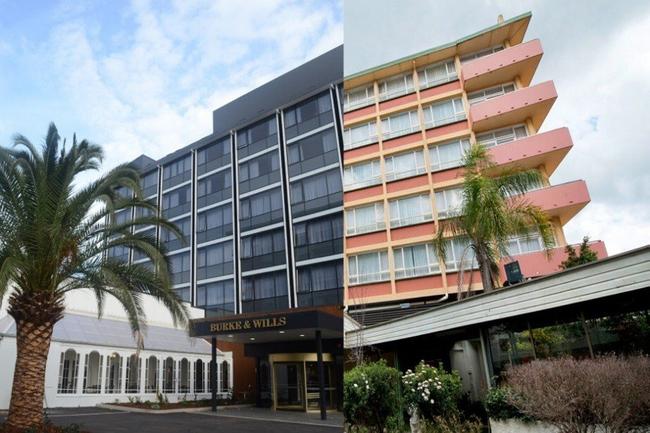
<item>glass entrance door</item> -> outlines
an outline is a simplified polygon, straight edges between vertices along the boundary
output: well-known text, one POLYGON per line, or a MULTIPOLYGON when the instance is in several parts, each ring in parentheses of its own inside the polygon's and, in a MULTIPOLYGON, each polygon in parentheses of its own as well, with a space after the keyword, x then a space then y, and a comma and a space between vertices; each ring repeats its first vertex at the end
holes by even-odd
MULTIPOLYGON (((320 393, 318 367, 317 362, 306 362, 307 394, 308 410, 318 410, 320 407, 320 393)), ((331 409, 336 408, 336 389, 334 383, 334 375, 333 371, 334 367, 331 362, 323 362, 324 367, 325 403, 326 408, 331 409)))
POLYGON ((304 374, 302 362, 282 362, 273 364, 275 376, 276 400, 276 409, 289 409, 304 410, 305 406, 304 385, 304 374))

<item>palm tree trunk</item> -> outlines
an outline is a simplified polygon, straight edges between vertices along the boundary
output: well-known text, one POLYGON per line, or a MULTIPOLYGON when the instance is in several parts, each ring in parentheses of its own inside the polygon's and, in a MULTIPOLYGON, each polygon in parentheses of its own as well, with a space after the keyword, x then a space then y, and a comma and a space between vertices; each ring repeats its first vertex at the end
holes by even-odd
POLYGON ((479 250, 476 255, 482 282, 483 289, 486 293, 490 292, 494 289, 492 278, 489 261, 485 255, 482 250, 479 250))
POLYGON ((48 354, 54 326, 53 322, 35 323, 23 319, 16 321, 16 330, 17 353, 11 399, 8 416, 5 423, 7 427, 19 430, 42 426, 44 421, 43 408, 45 376, 45 372, 48 354))

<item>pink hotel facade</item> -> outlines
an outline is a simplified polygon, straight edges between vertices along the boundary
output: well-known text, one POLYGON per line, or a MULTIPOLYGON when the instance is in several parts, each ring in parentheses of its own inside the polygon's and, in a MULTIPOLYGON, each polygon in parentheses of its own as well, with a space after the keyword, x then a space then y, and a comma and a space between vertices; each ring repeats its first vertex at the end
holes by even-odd
MULTIPOLYGON (((461 159, 464 150, 477 141, 486 146, 499 167, 517 166, 538 169, 544 182, 526 194, 529 201, 547 211, 552 221, 556 246, 551 257, 547 258, 537 237, 512 238, 508 254, 519 262, 525 278, 554 273, 563 259, 566 242, 562 227, 590 202, 587 184, 581 179, 553 186, 548 180, 574 144, 567 128, 540 130, 557 97, 553 81, 534 83, 533 76, 543 55, 540 40, 523 41, 531 17, 530 13, 504 21, 459 40, 346 77, 344 87, 344 159, 345 259, 345 303, 351 311, 398 305, 402 307, 454 298, 458 288, 459 272, 458 253, 464 248, 460 239, 451 239, 446 259, 441 262, 433 252, 432 244, 438 221, 446 217, 460 204, 462 177, 461 159)), ((591 243, 601 259, 607 255, 604 244, 598 241, 591 243)), ((480 279, 477 273, 472 278, 472 290, 481 290, 480 279)), ((463 281, 470 281, 469 271, 465 271, 463 281)))

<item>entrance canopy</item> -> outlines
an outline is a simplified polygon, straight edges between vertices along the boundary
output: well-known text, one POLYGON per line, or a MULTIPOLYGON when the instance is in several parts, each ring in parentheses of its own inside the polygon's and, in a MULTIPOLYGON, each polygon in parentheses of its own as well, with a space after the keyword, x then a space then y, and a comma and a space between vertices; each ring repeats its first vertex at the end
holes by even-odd
POLYGON ((322 339, 331 339, 342 338, 343 332, 343 320, 342 313, 337 307, 324 307, 320 308, 300 308, 268 313, 249 313, 219 317, 192 320, 190 326, 190 335, 194 337, 216 337, 222 341, 242 343, 265 343, 310 340, 315 339, 316 331, 321 331, 322 339))

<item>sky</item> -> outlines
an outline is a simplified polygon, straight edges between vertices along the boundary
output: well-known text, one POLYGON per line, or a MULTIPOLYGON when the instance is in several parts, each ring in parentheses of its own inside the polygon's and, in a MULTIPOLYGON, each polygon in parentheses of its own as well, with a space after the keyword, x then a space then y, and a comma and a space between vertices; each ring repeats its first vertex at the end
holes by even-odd
POLYGON ((578 242, 585 235, 606 241, 610 255, 650 243, 650 124, 646 109, 650 88, 650 2, 630 0, 621 3, 599 0, 562 1, 444 0, 263 0, 93 1, 82 0, 36 1, 0 0, 0 143, 10 145, 12 135, 20 132, 40 144, 50 121, 55 121, 63 137, 80 136, 102 145, 106 152, 105 169, 130 160, 144 153, 156 159, 211 133, 211 111, 231 100, 343 42, 345 32, 345 68, 347 74, 450 41, 496 23, 498 13, 508 18, 530 10, 534 14, 525 40, 540 38, 545 52, 533 83, 553 79, 560 95, 542 129, 569 126, 575 146, 550 180, 555 184, 581 178, 587 181, 593 201, 565 227, 569 242, 578 242))
POLYGON ((551 184, 557 184, 577 179, 586 179, 592 202, 565 226, 567 241, 576 244, 584 236, 604 240, 610 255, 650 244, 650 118, 648 111, 650 96, 650 4, 647 0, 616 2, 601 0, 522 0, 516 1, 494 0, 346 0, 344 4, 345 68, 346 75, 449 42, 495 24, 500 13, 507 19, 529 11, 533 15, 524 41, 539 38, 545 52, 531 85, 553 79, 559 96, 542 127, 542 131, 568 126, 572 135, 574 146, 552 177, 551 184))

